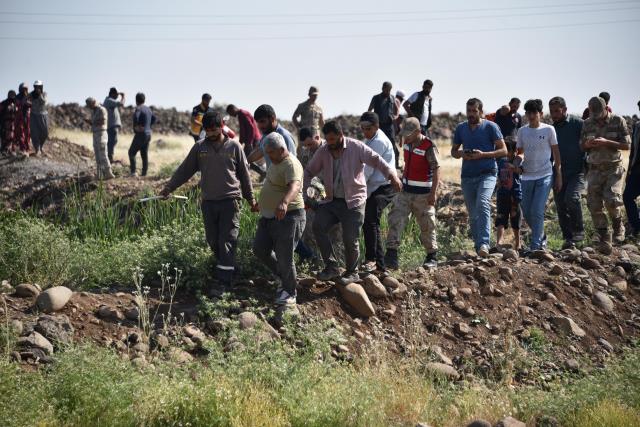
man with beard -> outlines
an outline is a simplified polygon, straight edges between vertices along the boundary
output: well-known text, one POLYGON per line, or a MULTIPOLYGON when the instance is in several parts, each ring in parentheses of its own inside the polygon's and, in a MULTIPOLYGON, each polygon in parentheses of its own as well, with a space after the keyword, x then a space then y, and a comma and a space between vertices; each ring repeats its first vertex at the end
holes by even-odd
POLYGON ((469 218, 469 222, 476 252, 480 257, 488 257, 489 249, 491 229, 491 197, 495 188, 497 179, 497 164, 496 159, 507 156, 508 152, 499 127, 494 123, 483 118, 483 102, 476 98, 470 98, 466 105, 467 121, 459 124, 455 130, 451 152, 451 156, 457 159, 463 158, 461 173, 461 185, 469 218))
POLYGON ((432 122, 432 117, 431 113, 432 109, 432 98, 430 94, 433 87, 433 82, 428 79, 423 82, 422 90, 412 94, 403 105, 409 117, 416 117, 420 122, 422 134, 426 136, 432 122))
POLYGON ((367 198, 367 186, 364 172, 365 164, 382 172, 383 176, 390 180, 394 190, 399 191, 402 185, 393 166, 388 164, 384 159, 360 141, 344 136, 342 129, 336 121, 329 121, 322 127, 326 143, 319 148, 305 169, 304 176, 304 195, 313 177, 320 176, 325 186, 326 195, 317 208, 313 231, 325 265, 324 270, 317 276, 321 280, 326 281, 334 279, 339 276, 339 265, 334 253, 333 244, 327 231, 336 224, 342 224, 342 234, 345 251, 345 263, 346 271, 340 280, 344 285, 360 279, 357 273, 359 254, 358 239, 364 220, 365 203, 367 198))
POLYGON ((267 155, 264 146, 264 136, 272 132, 276 132, 283 136, 288 150, 289 154, 295 156, 296 150, 296 145, 290 132, 283 127, 278 123, 274 109, 270 105, 264 104, 258 107, 254 113, 254 118, 260 131, 263 136, 258 145, 251 153, 248 157, 249 164, 264 159, 268 169, 271 165, 271 161, 267 155))
POLYGON ((115 87, 111 87, 109 93, 103 102, 103 106, 107 111, 108 115, 107 126, 107 149, 109 164, 113 163, 113 156, 115 147, 118 141, 118 134, 121 127, 121 121, 119 108, 124 106, 125 100, 125 95, 123 92, 119 92, 115 87))
POLYGON ((190 135, 194 138, 194 142, 198 142, 201 138, 202 128, 202 121, 203 117, 207 112, 212 111, 210 104, 212 97, 209 93, 204 93, 201 98, 201 103, 197 105, 192 109, 191 118, 191 124, 190 135))
POLYGON ((395 135, 394 120, 398 115, 398 106, 394 97, 391 93, 392 85, 389 81, 383 83, 381 93, 377 94, 373 96, 367 111, 369 112, 373 112, 378 116, 379 128, 387 137, 392 142, 392 146, 394 157, 394 166, 399 169, 399 152, 396 144, 395 143, 395 135))
POLYGON ((14 90, 10 90, 6 99, 0 103, 0 138, 1 142, 0 147, 0 153, 15 156, 15 149, 17 140, 16 135, 16 119, 18 115, 18 107, 16 101, 16 93, 14 90))
POLYGON ((44 144, 48 138, 49 134, 49 121, 47 107, 47 95, 43 88, 43 82, 39 80, 34 82, 34 90, 30 93, 31 102, 30 133, 36 156, 42 155, 44 144))
POLYGON ((16 117, 16 135, 18 146, 22 153, 28 154, 30 141, 31 137, 30 130, 31 104, 28 87, 26 83, 21 83, 16 98, 16 103, 18 107, 18 114, 16 117))
POLYGON ((589 102, 589 118, 584 121, 581 136, 581 147, 587 154, 588 171, 586 176, 587 184, 587 203, 597 235, 599 251, 605 254, 610 254, 612 250, 611 242, 620 243, 624 242, 625 236, 621 207, 623 205, 622 192, 624 169, 622 165, 622 151, 630 148, 630 135, 624 118, 609 112, 605 101, 602 97, 592 97, 589 102), (607 217, 603 209, 607 209, 613 230, 613 237, 609 231, 607 217))

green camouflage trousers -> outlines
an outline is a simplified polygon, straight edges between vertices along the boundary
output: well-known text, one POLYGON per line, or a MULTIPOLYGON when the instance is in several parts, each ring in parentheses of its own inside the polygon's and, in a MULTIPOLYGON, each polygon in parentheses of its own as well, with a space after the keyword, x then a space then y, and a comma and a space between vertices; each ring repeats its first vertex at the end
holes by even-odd
POLYGON ((596 165, 590 164, 586 177, 587 185, 587 204, 590 211, 595 229, 603 231, 608 229, 608 222, 604 209, 605 207, 612 222, 620 222, 622 218, 621 206, 623 205, 623 201, 622 197, 624 168, 620 163, 606 163, 608 164, 596 165))
POLYGON ((389 228, 387 236, 386 249, 398 249, 400 245, 402 235, 411 214, 414 216, 420 228, 420 240, 427 254, 437 252, 436 227, 436 211, 434 206, 428 205, 427 200, 428 194, 416 194, 408 193, 403 191, 398 194, 393 202, 393 206, 389 214, 388 220, 389 228))

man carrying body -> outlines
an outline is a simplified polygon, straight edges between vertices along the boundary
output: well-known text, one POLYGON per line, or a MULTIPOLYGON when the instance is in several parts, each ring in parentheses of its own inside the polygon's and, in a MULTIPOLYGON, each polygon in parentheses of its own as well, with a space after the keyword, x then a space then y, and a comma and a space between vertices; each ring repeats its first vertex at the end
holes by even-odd
POLYGON ((264 184, 260 193, 259 206, 260 214, 253 247, 256 257, 264 263, 278 279, 279 286, 276 292, 276 305, 284 307, 288 310, 295 310, 297 293, 296 289, 297 281, 293 253, 303 233, 306 219, 302 194, 303 167, 295 156, 290 155, 283 137, 275 131, 265 136, 264 145, 265 150, 271 161, 264 184))
POLYGON ((201 103, 197 105, 192 109, 191 118, 191 122, 190 135, 194 138, 194 142, 198 142, 201 138, 202 128, 202 122, 203 116, 208 112, 213 110, 210 107, 210 102, 212 97, 209 93, 204 93, 201 98, 201 103))
POLYGON ((93 145, 97 168, 97 180, 107 180, 115 177, 112 171, 110 162, 107 153, 107 111, 103 106, 99 105, 94 98, 90 97, 86 99, 86 106, 91 112, 91 119, 86 120, 91 126, 93 137, 93 145))
MULTIPOLYGON (((253 117, 249 111, 239 108, 232 104, 229 104, 226 110, 229 115, 236 118, 238 120, 239 128, 239 140, 243 147, 246 156, 249 156, 259 143, 262 136, 253 117)), ((256 172, 264 179, 266 173, 264 169, 255 163, 251 163, 250 168, 256 172)))
POLYGON ((187 156, 160 194, 165 197, 190 179, 197 171, 201 172, 200 186, 202 193, 202 209, 206 239, 217 260, 216 276, 221 288, 211 290, 211 294, 219 295, 221 291, 229 291, 236 267, 235 256, 240 224, 240 198, 246 199, 253 209, 257 210, 245 155, 239 143, 226 137, 222 131, 224 125, 221 115, 216 112, 209 112, 204 115, 202 122, 206 137, 194 145, 187 156))
POLYGON ((142 167, 141 176, 146 176, 148 169, 148 150, 151 138, 151 126, 156 122, 156 117, 148 106, 144 105, 146 97, 142 92, 136 95, 136 107, 133 118, 134 137, 128 153, 130 164, 130 176, 136 176, 136 156, 139 151, 142 159, 142 167))
POLYGON ((567 114, 566 101, 561 97, 554 97, 549 102, 550 113, 556 133, 560 153, 563 188, 558 192, 554 192, 554 198, 560 227, 563 235, 564 243, 563 248, 570 248, 584 239, 584 227, 581 200, 581 194, 584 189, 584 165, 586 157, 580 146, 580 140, 583 124, 582 119, 567 114))
POLYGON ((395 97, 391 95, 392 85, 390 82, 383 82, 381 93, 373 95, 367 111, 374 112, 378 117, 379 124, 378 127, 387 136, 388 140, 392 142, 392 146, 394 155, 395 162, 393 163, 397 170, 399 166, 398 161, 399 152, 395 140, 394 120, 398 115, 398 108, 395 97))
MULTIPOLYGON (((363 228, 365 247, 365 257, 364 270, 372 271, 377 269, 381 271, 385 271, 384 250, 380 226, 381 217, 385 207, 392 202, 396 194, 391 185, 389 179, 378 170, 366 165, 364 171, 367 188, 367 195, 363 228)), ((379 126, 378 117, 375 112, 365 112, 360 119, 360 126, 365 138, 365 145, 375 152, 390 165, 396 165, 393 144, 379 126)))
POLYGON ((36 156, 42 155, 44 142, 48 139, 49 131, 49 121, 47 107, 47 94, 43 89, 43 82, 38 80, 34 82, 34 90, 30 93, 31 103, 30 132, 36 156))
POLYGON ((385 263, 391 269, 399 268, 398 255, 402 235, 410 216, 414 216, 420 228, 420 240, 427 253, 423 265, 428 268, 435 268, 437 263, 436 212, 435 206, 439 179, 439 166, 437 148, 433 142, 421 134, 421 127, 417 118, 411 117, 404 120, 400 134, 404 141, 403 151, 405 160, 405 166, 402 179, 402 190, 396 198, 388 218, 389 228, 387 237, 385 263))
POLYGON ((622 243, 625 238, 625 231, 620 207, 623 205, 622 192, 624 168, 622 164, 622 150, 628 150, 631 142, 629 132, 624 119, 607 111, 605 100, 599 97, 592 97, 589 102, 590 117, 584 121, 581 136, 581 149, 587 153, 588 172, 586 176, 587 184, 587 202, 599 243, 598 248, 603 254, 610 254, 612 250, 611 244, 612 236, 609 232, 608 223, 603 207, 607 210, 612 224, 613 232, 613 242, 622 243))
POLYGON ((368 165, 382 172, 384 177, 390 180, 397 192, 401 189, 401 184, 392 165, 387 164, 380 156, 361 142, 344 136, 340 125, 334 121, 328 121, 322 128, 327 143, 320 147, 305 169, 304 178, 304 195, 313 177, 320 175, 326 191, 326 197, 317 208, 313 229, 325 266, 318 278, 324 281, 331 280, 339 276, 338 262, 334 254, 332 242, 327 231, 337 223, 341 223, 345 253, 345 261, 346 271, 340 281, 344 284, 359 280, 357 272, 359 254, 358 239, 360 230, 363 224, 367 189, 363 166, 368 165))
POLYGON ((497 179, 497 164, 496 159, 507 156, 508 152, 499 128, 496 124, 483 118, 483 104, 478 98, 470 98, 466 105, 467 121, 461 123, 456 127, 451 152, 451 156, 458 159, 463 158, 461 173, 461 185, 469 218, 469 222, 476 252, 479 256, 488 257, 491 231, 491 197, 495 188, 497 179))
POLYGON ((423 82, 422 91, 414 92, 403 105, 407 113, 408 117, 416 117, 420 122, 422 134, 426 136, 429 128, 431 127, 432 119, 431 113, 432 109, 432 97, 430 96, 433 86, 433 82, 428 79, 423 82))
POLYGON ((119 108, 124 106, 125 98, 125 94, 122 92, 118 92, 116 88, 112 87, 109 92, 103 103, 103 107, 107 110, 108 115, 107 124, 107 150, 109 162, 112 164, 114 160, 113 157, 115 147, 118 141, 118 133, 122 126, 121 121, 119 108))
POLYGON ((316 103, 319 91, 316 87, 311 86, 308 93, 309 99, 299 104, 293 114, 292 119, 293 124, 298 129, 305 127, 309 127, 315 132, 319 133, 324 124, 323 109, 316 103))

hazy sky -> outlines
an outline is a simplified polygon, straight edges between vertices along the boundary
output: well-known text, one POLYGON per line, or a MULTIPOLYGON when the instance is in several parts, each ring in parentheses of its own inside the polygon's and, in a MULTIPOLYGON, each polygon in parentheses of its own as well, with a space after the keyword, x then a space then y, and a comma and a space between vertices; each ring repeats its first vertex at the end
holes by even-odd
POLYGON ((186 110, 199 102, 202 92, 211 92, 215 102, 236 104, 252 111, 261 103, 271 103, 280 117, 289 118, 298 103, 304 100, 310 84, 317 85, 326 116, 363 112, 385 79, 410 94, 427 78, 434 80, 434 111, 459 112, 469 97, 478 97, 485 102, 485 111, 493 111, 511 97, 548 99, 556 94, 566 97, 570 111, 582 111, 589 97, 605 89, 611 93, 613 111, 628 114, 638 113, 640 56, 637 46, 640 36, 640 1, 614 1, 538 0, 452 0, 448 1, 410 0, 388 2, 323 0, 319 1, 140 1, 111 0, 107 2, 3 0, 0 4, 0 87, 3 95, 20 82, 42 79, 52 103, 81 102, 89 95, 102 99, 113 84, 127 93, 130 102, 137 91, 145 91, 149 104, 186 110))

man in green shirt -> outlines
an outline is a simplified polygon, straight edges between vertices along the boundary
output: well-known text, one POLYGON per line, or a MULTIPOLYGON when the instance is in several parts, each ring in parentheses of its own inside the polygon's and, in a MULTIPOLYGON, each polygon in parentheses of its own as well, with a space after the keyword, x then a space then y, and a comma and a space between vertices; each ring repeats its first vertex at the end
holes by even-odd
POLYGON ((293 253, 304 231, 306 219, 302 194, 303 170, 302 166, 298 159, 289 153, 284 138, 278 132, 272 132, 263 138, 264 150, 271 162, 259 199, 259 206, 260 216, 253 246, 255 255, 267 266, 278 279, 279 284, 276 294, 276 304, 288 310, 296 310, 296 271, 293 253))

